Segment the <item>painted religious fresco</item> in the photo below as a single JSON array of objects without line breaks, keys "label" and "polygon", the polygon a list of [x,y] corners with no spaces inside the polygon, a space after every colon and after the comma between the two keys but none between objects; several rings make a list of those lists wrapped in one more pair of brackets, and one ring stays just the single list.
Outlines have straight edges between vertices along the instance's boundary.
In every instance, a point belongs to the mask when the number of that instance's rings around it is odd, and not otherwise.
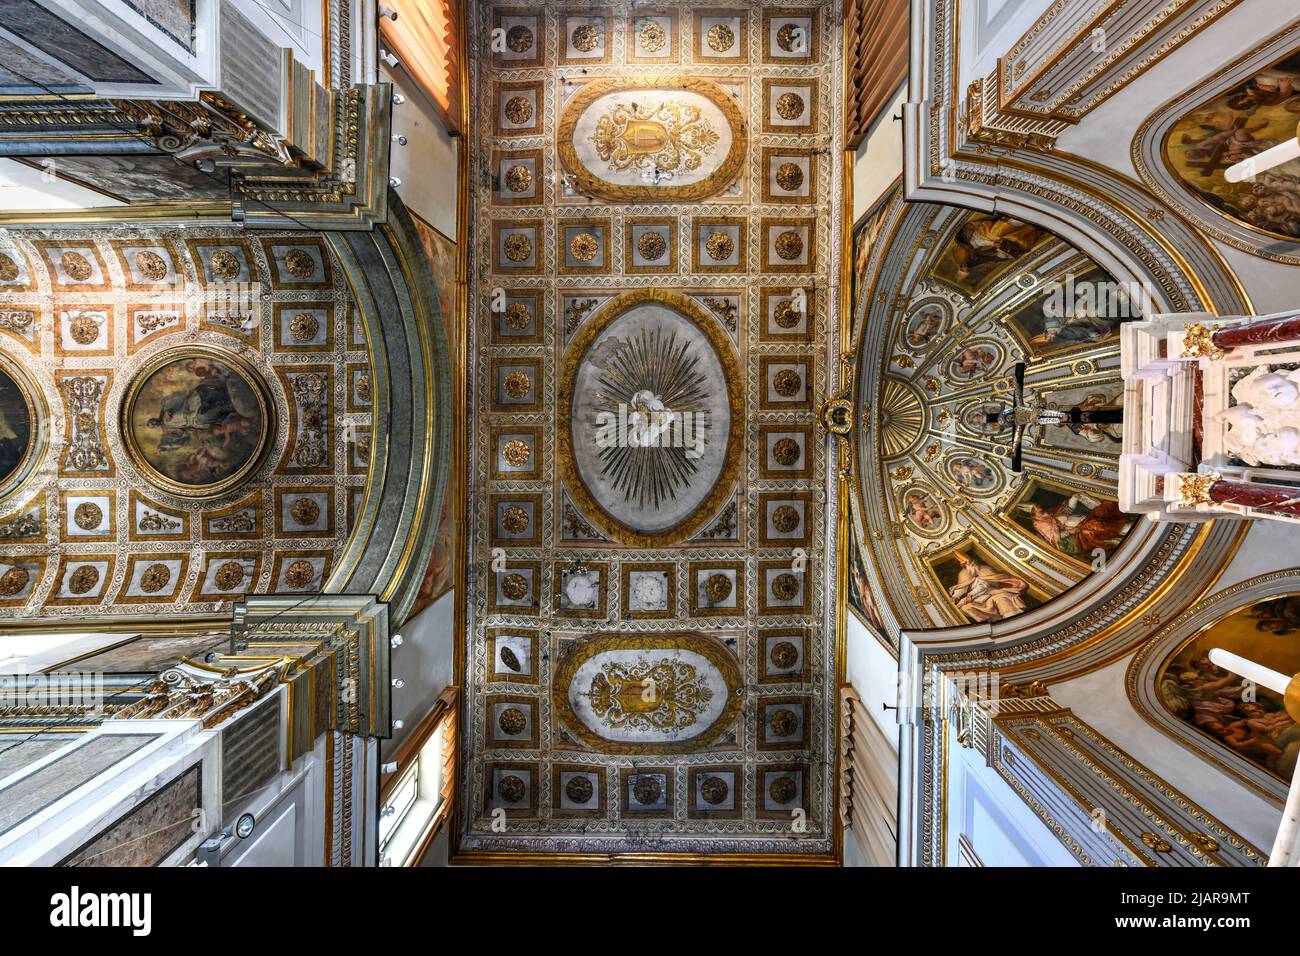
[{"label": "painted religious fresco", "polygon": [[1228,183],[1224,175],[1227,168],[1294,137],[1300,117],[1300,50],[1181,117],[1171,128],[1163,144],[1163,160],[1178,180],[1194,195],[1231,218],[1266,233],[1293,240],[1300,238],[1300,161],[1293,160],[1238,183]]},{"label": "painted religious fresco", "polygon": [[878,633],[883,632],[883,625],[868,580],[862,552],[858,544],[857,536],[850,521],[849,536],[849,554],[851,558],[849,569],[850,578],[847,597],[848,606],[861,622]]},{"label": "painted religious fresco", "polygon": [[872,253],[878,245],[886,219],[886,214],[901,191],[901,182],[897,182],[855,223],[852,236],[852,257],[853,265],[851,299],[854,304],[853,314],[856,322],[858,316],[861,297],[866,292],[867,271]]},{"label": "painted religious fresco", "polygon": [[[1076,423],[1032,426],[1030,430],[1029,440],[1040,447],[1095,452],[1111,455],[1119,455],[1122,439],[1123,422],[1091,421],[1080,421]],[[1041,397],[1045,406],[1069,412],[1115,413],[1123,409],[1123,389],[1121,383],[1113,379],[1095,384],[1062,389],[1043,390]]]},{"label": "painted religious fresco", "polygon": [[182,494],[212,494],[230,488],[250,473],[268,444],[272,428],[265,388],[251,368],[231,354],[209,349],[192,349],[165,353],[161,360],[144,369],[130,389],[123,419],[124,438],[128,448],[145,474],[166,490]]},{"label": "painted religious fresco", "polygon": [[[1041,605],[1093,574],[1097,557],[1113,554],[1135,525],[1118,511],[1113,465],[1123,436],[1123,385],[1116,376],[1119,323],[1135,316],[1131,289],[1114,284],[1105,270],[1064,241],[1037,227],[953,207],[922,208],[903,205],[896,233],[900,256],[925,258],[893,288],[878,288],[857,338],[860,416],[878,424],[857,446],[863,477],[858,500],[879,599],[905,627],[924,628],[1004,621]],[[929,235],[942,237],[928,249],[922,240]]]},{"label": "painted religious fresco", "polygon": [[1048,237],[1048,233],[1011,217],[973,213],[959,226],[940,257],[931,268],[931,276],[956,288],[967,295],[978,295]]},{"label": "painted religious fresco", "polygon": [[[419,217],[413,216],[417,231],[429,261],[441,316],[446,334],[451,368],[459,368],[460,328],[457,291],[457,245]],[[448,488],[434,543],[434,551],[416,602],[409,614],[412,618],[452,587],[455,568],[456,536],[455,503],[460,495],[456,489]]]},{"label": "painted religious fresco", "polygon": [[1048,284],[1043,291],[1006,317],[1006,321],[1022,338],[1033,352],[1040,355],[1068,349],[1096,345],[1118,337],[1119,326],[1124,320],[1138,317],[1137,305],[1126,288],[1116,282],[1101,268],[1090,268]]},{"label": "painted religious fresco", "polygon": [[11,316],[49,314],[48,323],[13,323],[0,341],[0,553],[0,617],[77,617],[217,613],[249,593],[315,593],[327,588],[364,509],[371,462],[372,414],[388,399],[375,386],[363,320],[323,235],[208,227],[105,229],[82,226],[34,234],[0,230],[0,286],[0,310]]},{"label": "painted religious fresco", "polygon": [[931,569],[949,599],[967,620],[973,623],[997,622],[1017,615],[1038,606],[1041,602],[1031,589],[1031,581],[1022,573],[1016,573],[982,548],[970,542],[963,542],[957,547],[930,560]]},{"label": "painted religious fresco", "polygon": [[937,337],[947,328],[949,308],[940,301],[936,300],[922,303],[909,313],[905,321],[902,336],[902,344],[912,350],[924,350],[937,343]]},{"label": "painted religious fresco", "polygon": [[1099,557],[1111,555],[1123,540],[1137,518],[1120,511],[1116,502],[1047,482],[1035,477],[1030,479],[1008,514],[1013,522],[1055,550],[1067,556],[1090,564]]},{"label": "painted religious fresco", "polygon": [[17,474],[26,459],[32,445],[36,426],[30,401],[15,377],[0,366],[0,489]]},{"label": "painted religious fresco", "polygon": [[1300,751],[1300,726],[1290,719],[1279,695],[1269,689],[1244,682],[1241,678],[1214,665],[1207,655],[1212,648],[1223,648],[1285,674],[1300,673],[1300,595],[1290,595],[1264,600],[1231,613],[1195,636],[1164,664],[1159,677],[1159,694],[1162,702],[1175,716],[1219,745],[1285,781],[1291,781]]}]

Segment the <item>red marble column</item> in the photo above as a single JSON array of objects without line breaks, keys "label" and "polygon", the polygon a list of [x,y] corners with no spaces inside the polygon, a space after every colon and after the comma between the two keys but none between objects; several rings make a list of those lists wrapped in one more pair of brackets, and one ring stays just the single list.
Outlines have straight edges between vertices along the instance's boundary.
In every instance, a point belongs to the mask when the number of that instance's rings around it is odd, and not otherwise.
[{"label": "red marble column", "polygon": [[1282,514],[1296,515],[1300,516],[1300,487],[1222,480],[1213,482],[1208,491],[1209,497],[1214,502],[1250,507]]},{"label": "red marble column", "polygon": [[1264,345],[1292,341],[1300,342],[1300,313],[1288,316],[1234,326],[1213,332],[1212,339],[1214,346],[1221,349],[1244,346]]}]

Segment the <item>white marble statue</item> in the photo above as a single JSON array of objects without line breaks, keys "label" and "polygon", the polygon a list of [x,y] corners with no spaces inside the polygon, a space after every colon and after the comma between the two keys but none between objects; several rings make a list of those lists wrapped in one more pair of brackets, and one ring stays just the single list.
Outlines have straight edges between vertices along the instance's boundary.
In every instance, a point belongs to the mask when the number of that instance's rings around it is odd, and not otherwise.
[{"label": "white marble statue", "polygon": [[1252,466],[1269,465],[1300,465],[1300,370],[1277,372],[1261,365],[1231,388],[1236,405],[1216,414],[1215,419],[1227,426],[1223,441],[1227,451]]}]

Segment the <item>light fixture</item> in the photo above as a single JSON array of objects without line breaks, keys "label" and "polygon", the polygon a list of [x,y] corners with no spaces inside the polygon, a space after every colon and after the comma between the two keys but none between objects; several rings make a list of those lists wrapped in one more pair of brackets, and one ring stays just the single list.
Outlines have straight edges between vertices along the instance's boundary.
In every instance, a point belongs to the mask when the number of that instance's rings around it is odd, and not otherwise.
[{"label": "light fixture", "polygon": [[402,645],[403,639],[400,634],[393,634],[390,639],[390,645],[392,648],[396,648]]},{"label": "light fixture", "polygon": [[400,689],[404,687],[404,681],[400,678],[393,678],[391,682],[393,688]]},{"label": "light fixture", "polygon": [[392,103],[395,105],[401,105],[405,103],[405,98],[403,94],[399,93],[394,93],[392,96]]},{"label": "light fixture", "polygon": [[390,177],[389,182],[390,187],[397,188],[401,186],[401,179],[397,177]]},{"label": "light fixture", "polygon": [[1297,136],[1229,167],[1224,175],[1227,182],[1236,183],[1248,180],[1253,180],[1255,176],[1291,160],[1300,158],[1300,124],[1297,124]]},{"label": "light fixture", "polygon": [[391,68],[396,68],[400,62],[397,57],[387,50],[380,48],[380,58]]},{"label": "light fixture", "polygon": [[245,813],[239,817],[235,825],[234,830],[235,834],[241,839],[246,839],[251,836],[254,830],[256,821],[253,813]]},{"label": "light fixture", "polygon": [[398,17],[398,12],[382,4],[378,4],[378,15],[382,18],[387,18],[393,21],[397,21]]},{"label": "light fixture", "polygon": [[394,134],[392,138],[398,145],[405,146],[408,144],[408,140],[406,136],[401,134]]}]

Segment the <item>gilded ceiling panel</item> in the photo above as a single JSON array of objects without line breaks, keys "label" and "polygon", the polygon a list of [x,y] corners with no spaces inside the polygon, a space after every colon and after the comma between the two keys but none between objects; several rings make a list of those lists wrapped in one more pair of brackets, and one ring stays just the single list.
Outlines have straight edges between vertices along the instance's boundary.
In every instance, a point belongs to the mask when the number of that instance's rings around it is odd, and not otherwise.
[{"label": "gilded ceiling panel", "polygon": [[247,592],[312,593],[328,583],[364,497],[372,403],[369,352],[349,293],[323,239],[308,233],[262,234],[255,240],[243,231],[101,229],[0,235],[0,609],[18,617],[204,613],[223,610]]},{"label": "gilded ceiling panel", "polygon": [[829,3],[805,2],[776,8],[753,2],[699,10],[673,2],[627,14],[589,7],[479,5],[475,148],[489,173],[475,193],[481,277],[472,295],[476,327],[473,533],[478,575],[464,673],[470,709],[462,850],[827,853],[831,849],[835,666],[833,636],[825,632],[826,463],[814,416],[826,377],[818,346],[827,327],[835,169],[820,158],[838,147]]}]

